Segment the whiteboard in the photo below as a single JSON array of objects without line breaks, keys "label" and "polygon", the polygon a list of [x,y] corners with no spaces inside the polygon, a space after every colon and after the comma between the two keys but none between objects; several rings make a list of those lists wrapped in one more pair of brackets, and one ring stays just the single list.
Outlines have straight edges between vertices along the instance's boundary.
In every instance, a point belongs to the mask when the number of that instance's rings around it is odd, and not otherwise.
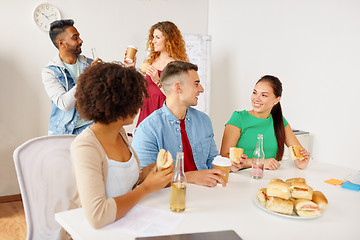
[{"label": "whiteboard", "polygon": [[185,40],[187,54],[190,62],[198,66],[198,73],[200,80],[200,82],[204,89],[204,93],[200,94],[198,101],[198,105],[194,107],[198,110],[209,114],[210,110],[210,87],[211,83],[210,70],[210,56],[211,36],[207,35],[187,34],[183,34],[184,42]]}]

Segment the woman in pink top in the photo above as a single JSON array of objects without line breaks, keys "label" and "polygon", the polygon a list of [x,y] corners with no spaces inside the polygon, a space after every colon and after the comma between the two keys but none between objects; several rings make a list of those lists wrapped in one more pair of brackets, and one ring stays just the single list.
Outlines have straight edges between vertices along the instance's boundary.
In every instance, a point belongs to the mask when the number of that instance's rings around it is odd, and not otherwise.
[{"label": "woman in pink top", "polygon": [[162,22],[159,22],[151,27],[150,29],[146,47],[149,52],[149,54],[143,65],[146,65],[145,70],[148,87],[147,89],[149,97],[145,99],[143,106],[140,112],[137,125],[144,119],[154,111],[161,108],[165,100],[165,96],[160,83],[160,76],[161,72],[169,62],[176,60],[188,61],[188,57],[186,53],[185,44],[180,31],[175,24],[169,21]]}]

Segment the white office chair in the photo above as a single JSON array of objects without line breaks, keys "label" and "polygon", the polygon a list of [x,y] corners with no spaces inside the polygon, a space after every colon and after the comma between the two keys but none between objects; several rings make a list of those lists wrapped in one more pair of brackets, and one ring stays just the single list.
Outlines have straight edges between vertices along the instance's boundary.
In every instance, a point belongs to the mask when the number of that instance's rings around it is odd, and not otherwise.
[{"label": "white office chair", "polygon": [[70,157],[70,145],[75,137],[74,135],[58,135],[56,136],[47,136],[35,138],[26,142],[15,149],[13,156],[17,175],[23,202],[27,228],[27,240],[37,240],[58,239],[61,226],[55,221],[54,214],[69,209],[69,201],[73,192],[74,181],[72,175],[72,165]]}]

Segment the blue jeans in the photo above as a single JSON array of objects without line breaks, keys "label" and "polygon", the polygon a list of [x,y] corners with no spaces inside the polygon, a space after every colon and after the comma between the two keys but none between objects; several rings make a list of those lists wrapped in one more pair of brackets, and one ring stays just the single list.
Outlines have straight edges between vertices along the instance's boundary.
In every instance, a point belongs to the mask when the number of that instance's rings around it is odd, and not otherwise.
[{"label": "blue jeans", "polygon": [[85,125],[78,128],[76,128],[74,129],[72,134],[77,135],[79,134],[85,129],[92,124],[92,123],[92,122]]}]

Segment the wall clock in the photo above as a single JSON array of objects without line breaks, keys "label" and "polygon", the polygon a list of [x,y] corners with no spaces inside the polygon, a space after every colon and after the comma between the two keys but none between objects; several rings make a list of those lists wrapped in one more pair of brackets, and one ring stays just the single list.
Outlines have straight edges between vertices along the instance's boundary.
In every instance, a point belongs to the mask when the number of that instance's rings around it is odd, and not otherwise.
[{"label": "wall clock", "polygon": [[33,17],[36,24],[41,30],[45,31],[49,31],[50,29],[50,25],[53,21],[62,19],[61,18],[60,11],[54,6],[50,4],[46,3],[42,3],[44,4],[41,4],[35,8]]}]

